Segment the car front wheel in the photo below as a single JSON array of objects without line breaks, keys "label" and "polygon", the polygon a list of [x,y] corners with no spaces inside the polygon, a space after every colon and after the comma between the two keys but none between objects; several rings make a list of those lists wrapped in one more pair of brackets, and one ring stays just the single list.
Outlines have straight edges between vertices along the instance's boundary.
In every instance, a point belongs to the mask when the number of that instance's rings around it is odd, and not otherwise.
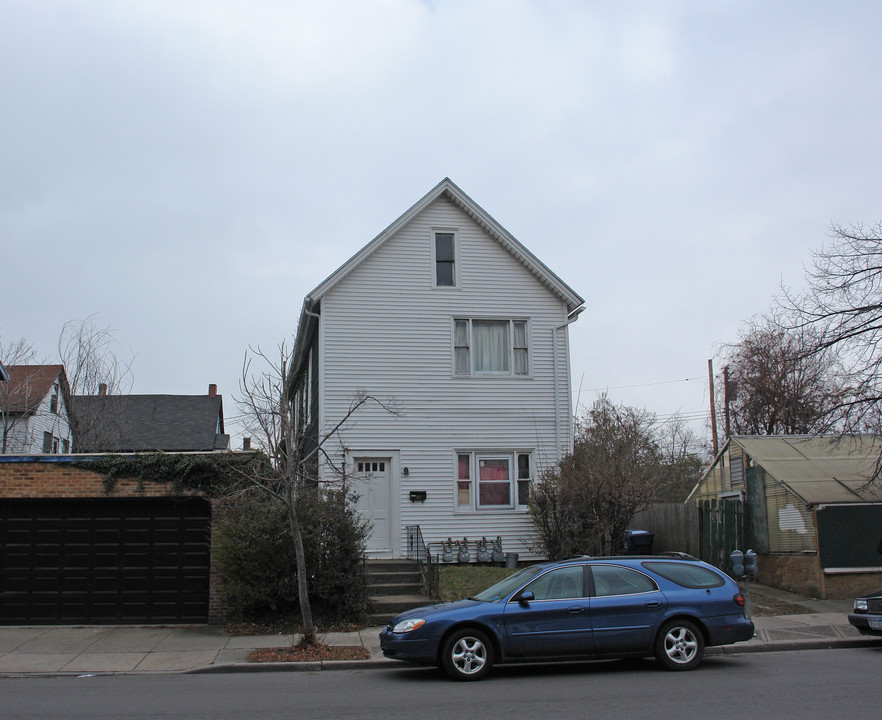
[{"label": "car front wheel", "polygon": [[691,622],[687,620],[674,620],[663,625],[656,639],[655,656],[658,661],[668,669],[679,671],[694,669],[701,662],[704,651],[704,639],[699,629]]},{"label": "car front wheel", "polygon": [[485,634],[480,631],[472,629],[455,630],[446,641],[442,653],[442,667],[451,678],[464,681],[479,680],[488,674],[493,664],[493,648]]}]

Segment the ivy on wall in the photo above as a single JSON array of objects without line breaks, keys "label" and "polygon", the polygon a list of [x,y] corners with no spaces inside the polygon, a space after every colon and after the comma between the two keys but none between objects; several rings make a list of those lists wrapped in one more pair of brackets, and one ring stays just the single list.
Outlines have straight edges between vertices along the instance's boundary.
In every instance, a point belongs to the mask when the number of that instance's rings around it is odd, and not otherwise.
[{"label": "ivy on wall", "polygon": [[143,491],[145,482],[171,485],[172,492],[177,494],[196,491],[209,496],[223,495],[246,472],[249,466],[260,466],[269,462],[262,453],[236,454],[221,453],[215,454],[186,454],[155,452],[135,455],[105,455],[71,462],[72,466],[103,474],[103,484],[106,493],[113,492],[119,479],[129,478],[137,481],[139,491]]}]

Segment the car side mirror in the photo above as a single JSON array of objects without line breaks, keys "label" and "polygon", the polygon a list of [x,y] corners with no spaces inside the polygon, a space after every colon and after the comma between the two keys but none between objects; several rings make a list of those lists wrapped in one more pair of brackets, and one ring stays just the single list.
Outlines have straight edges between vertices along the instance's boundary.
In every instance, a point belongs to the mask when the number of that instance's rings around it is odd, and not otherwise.
[{"label": "car side mirror", "polygon": [[535,597],[533,591],[524,591],[517,596],[516,599],[519,603],[526,603],[530,601],[533,601]]}]

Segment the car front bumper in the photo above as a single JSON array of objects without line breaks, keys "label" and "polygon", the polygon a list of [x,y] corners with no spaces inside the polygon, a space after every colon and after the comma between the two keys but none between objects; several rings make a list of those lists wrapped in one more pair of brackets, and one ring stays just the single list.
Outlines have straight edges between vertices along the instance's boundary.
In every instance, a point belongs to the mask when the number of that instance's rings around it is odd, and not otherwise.
[{"label": "car front bumper", "polygon": [[[869,613],[852,613],[848,615],[849,623],[857,629],[862,635],[882,636],[882,615]],[[875,626],[871,628],[871,624]]]},{"label": "car front bumper", "polygon": [[408,633],[393,633],[388,628],[384,628],[379,635],[381,649],[385,657],[414,663],[433,664],[437,661],[437,642],[419,630]]}]

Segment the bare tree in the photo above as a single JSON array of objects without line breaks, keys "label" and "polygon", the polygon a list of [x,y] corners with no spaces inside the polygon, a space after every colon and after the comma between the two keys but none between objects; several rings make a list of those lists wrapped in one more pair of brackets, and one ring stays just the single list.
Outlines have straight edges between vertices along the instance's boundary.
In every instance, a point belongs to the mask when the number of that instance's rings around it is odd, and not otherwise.
[{"label": "bare tree", "polygon": [[882,432],[882,318],[882,222],[870,225],[860,224],[850,226],[832,225],[829,231],[830,243],[813,254],[811,267],[806,270],[807,289],[799,294],[784,288],[778,304],[781,325],[787,329],[811,332],[813,341],[808,351],[820,356],[833,349],[842,361],[842,385],[848,390],[836,408],[841,414],[843,432]]},{"label": "bare tree", "polygon": [[719,406],[728,413],[732,434],[774,435],[779,434],[809,434],[827,431],[836,426],[838,418],[837,410],[845,394],[840,377],[840,364],[833,348],[817,348],[817,340],[811,327],[804,326],[788,328],[781,327],[772,317],[762,316],[743,323],[738,342],[722,346],[727,369],[727,381],[720,386]]},{"label": "bare tree", "polygon": [[70,389],[68,412],[75,446],[79,451],[88,450],[87,444],[97,447],[113,446],[124,424],[123,404],[110,399],[99,403],[90,401],[80,402],[82,397],[99,395],[118,396],[129,392],[133,381],[132,364],[135,356],[129,352],[126,357],[120,358],[121,344],[114,329],[110,326],[98,327],[94,321],[95,316],[91,315],[82,320],[72,320],[65,323],[60,334],[58,344],[58,355],[65,368]]},{"label": "bare tree", "polygon": [[681,502],[685,500],[698,481],[704,464],[702,446],[702,442],[695,431],[682,415],[674,414],[670,419],[657,428],[655,435],[658,446],[665,479],[656,496],[655,502]]},{"label": "bare tree", "polygon": [[582,418],[577,419],[574,451],[541,478],[531,499],[531,508],[543,551],[553,559],[579,553],[601,554],[614,551],[635,514],[655,500],[666,481],[663,459],[657,443],[654,416],[645,410],[612,404],[606,396],[601,396]]},{"label": "bare tree", "polygon": [[[292,357],[284,343],[279,346],[278,358],[271,358],[258,348],[246,353],[240,385],[240,396],[236,398],[244,427],[255,435],[256,443],[265,453],[270,461],[262,468],[253,467],[242,478],[244,489],[257,488],[285,506],[295,550],[299,602],[304,630],[303,644],[316,644],[315,629],[309,597],[308,576],[301,525],[297,510],[297,501],[299,493],[315,491],[321,483],[334,482],[345,485],[347,478],[343,467],[335,463],[327,448],[353,420],[357,412],[368,404],[376,405],[393,414],[397,414],[394,402],[383,402],[363,390],[356,391],[347,411],[330,427],[319,433],[317,440],[307,434],[301,406],[294,402],[293,389],[288,380],[287,368]],[[263,361],[264,369],[256,373],[251,370],[254,357]]]},{"label": "bare tree", "polygon": [[[16,394],[11,392],[12,388],[6,387],[4,382],[0,386],[0,433],[0,453],[5,453],[11,449],[15,451],[20,451],[13,439],[16,425],[26,420],[26,413],[20,412],[19,401],[20,393]],[[5,367],[35,365],[37,354],[32,344],[24,338],[4,343],[0,337],[0,362]]]}]

